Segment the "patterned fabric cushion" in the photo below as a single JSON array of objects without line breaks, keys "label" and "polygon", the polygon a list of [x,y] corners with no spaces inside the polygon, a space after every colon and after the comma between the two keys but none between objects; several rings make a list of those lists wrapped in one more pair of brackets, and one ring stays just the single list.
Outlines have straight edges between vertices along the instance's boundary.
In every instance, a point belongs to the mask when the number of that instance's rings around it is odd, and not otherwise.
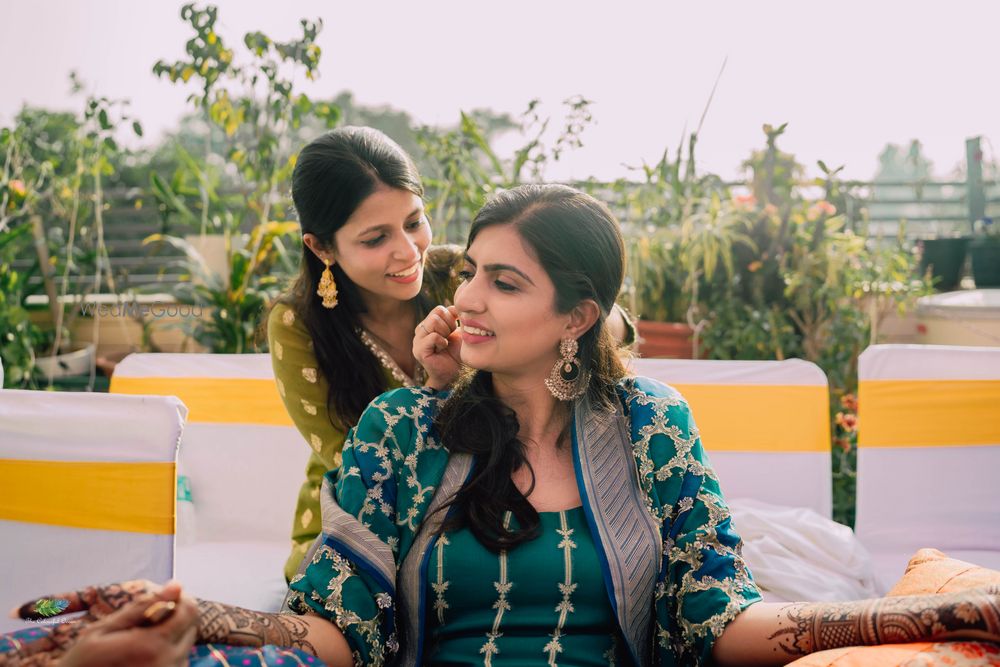
[{"label": "patterned fabric cushion", "polygon": [[939,593],[947,593],[981,587],[1000,583],[1000,572],[948,557],[937,549],[920,549],[908,563],[906,572],[900,581],[888,592],[888,596],[900,596]]}]

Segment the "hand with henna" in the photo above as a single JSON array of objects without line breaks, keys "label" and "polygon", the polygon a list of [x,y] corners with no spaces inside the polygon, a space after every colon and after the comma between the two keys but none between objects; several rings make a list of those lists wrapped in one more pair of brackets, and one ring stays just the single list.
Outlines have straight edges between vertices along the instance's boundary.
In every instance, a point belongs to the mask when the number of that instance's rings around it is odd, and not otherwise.
[{"label": "hand with henna", "polygon": [[44,597],[27,602],[11,612],[13,618],[35,621],[62,616],[78,612],[86,612],[84,617],[93,620],[105,617],[132,601],[148,598],[161,592],[165,587],[146,580],[132,580],[101,586],[90,586],[81,590]]},{"label": "hand with henna", "polygon": [[946,594],[890,597],[848,602],[795,603],[791,604],[758,603],[747,608],[728,626],[716,642],[712,653],[716,663],[722,665],[781,665],[808,654],[834,648],[929,641],[969,640],[1000,643],[1000,587],[994,586]]},{"label": "hand with henna", "polygon": [[[259,612],[208,601],[194,600],[195,642],[257,647],[268,645],[297,649],[316,655],[329,647],[328,656],[334,656],[336,660],[324,659],[328,664],[352,664],[350,650],[343,636],[335,626],[324,618]],[[26,603],[11,613],[12,617],[33,620],[57,617],[77,612],[84,612],[83,616],[54,627],[51,634],[24,647],[15,657],[23,661],[5,663],[0,656],[0,667],[21,667],[52,664],[51,660],[65,654],[87,631],[88,627],[107,618],[135,603],[149,603],[180,586],[173,581],[162,587],[150,581],[136,580],[102,586],[92,586],[76,592],[42,598]]]},{"label": "hand with henna", "polygon": [[[99,618],[88,611],[83,617],[54,626],[50,634],[21,647],[14,653],[0,656],[0,667],[89,667],[123,665],[170,667],[187,664],[188,653],[196,638],[198,610],[194,599],[182,594],[179,584],[171,583],[154,593],[144,592],[133,594],[132,599]],[[43,598],[42,611],[49,611],[48,606]],[[95,603],[102,613],[107,609]],[[37,615],[39,610],[26,610]]]}]

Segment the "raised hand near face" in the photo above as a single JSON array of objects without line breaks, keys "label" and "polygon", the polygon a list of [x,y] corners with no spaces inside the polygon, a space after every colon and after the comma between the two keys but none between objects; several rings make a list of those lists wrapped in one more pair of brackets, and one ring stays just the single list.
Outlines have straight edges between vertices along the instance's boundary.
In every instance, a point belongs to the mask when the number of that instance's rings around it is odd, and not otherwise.
[{"label": "raised hand near face", "polygon": [[450,385],[458,375],[460,369],[461,333],[458,329],[457,309],[453,306],[442,306],[438,305],[416,326],[413,347],[414,358],[421,364],[428,374],[427,385],[440,390]]}]

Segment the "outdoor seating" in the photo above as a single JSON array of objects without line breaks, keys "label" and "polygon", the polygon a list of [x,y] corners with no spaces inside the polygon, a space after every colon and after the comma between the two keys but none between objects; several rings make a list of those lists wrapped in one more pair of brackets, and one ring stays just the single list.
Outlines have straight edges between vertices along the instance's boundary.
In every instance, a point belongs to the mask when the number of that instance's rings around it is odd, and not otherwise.
[{"label": "outdoor seating", "polygon": [[832,510],[828,388],[826,377],[816,365],[802,360],[774,361],[716,361],[665,359],[638,359],[631,362],[635,372],[663,382],[676,388],[688,401],[706,449],[727,498],[751,498],[773,504],[808,508],[829,519]]},{"label": "outdoor seating", "polygon": [[[3,536],[0,563],[4,583],[0,588],[0,607],[5,611],[39,595],[78,589],[87,584],[141,578],[163,581],[172,576],[174,561],[174,463],[187,409],[175,398],[159,396],[112,396],[101,394],[1,390],[0,403],[0,532]],[[23,622],[8,619],[0,616],[0,633],[26,626]]]},{"label": "outdoor seating", "polygon": [[190,409],[178,456],[178,473],[189,479],[193,513],[181,512],[178,519],[179,539],[175,575],[196,596],[260,610],[277,610],[287,589],[282,573],[288,550],[296,497],[303,480],[310,450],[289,419],[275,386],[268,354],[237,355],[201,354],[130,354],[117,367],[111,383],[111,393],[175,395]]},{"label": "outdoor seating", "polygon": [[898,579],[910,556],[920,548],[933,547],[954,558],[995,569],[1000,568],[1000,484],[996,483],[1000,462],[1000,348],[905,345],[875,345],[861,354],[859,363],[860,397],[856,534],[873,556],[876,574],[883,589],[887,589]]}]

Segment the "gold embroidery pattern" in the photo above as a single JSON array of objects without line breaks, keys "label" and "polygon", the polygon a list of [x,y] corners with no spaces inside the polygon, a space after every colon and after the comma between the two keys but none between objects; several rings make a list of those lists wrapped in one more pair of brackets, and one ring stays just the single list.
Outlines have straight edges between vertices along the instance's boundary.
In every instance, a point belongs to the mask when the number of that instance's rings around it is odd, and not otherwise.
[{"label": "gold embroidery pattern", "polygon": [[[384,400],[373,402],[366,410],[377,410],[385,423],[379,442],[364,442],[356,438],[347,444],[348,448],[353,447],[362,453],[373,453],[378,460],[379,471],[372,474],[371,479],[374,484],[368,490],[358,518],[369,528],[372,522],[365,518],[378,510],[386,517],[394,520],[397,525],[406,528],[415,533],[418,528],[417,519],[421,517],[435,490],[436,486],[422,484],[417,473],[418,462],[423,451],[442,449],[442,445],[428,433],[430,426],[423,424],[423,417],[430,406],[440,400],[420,389],[410,388],[416,400],[412,407],[397,406],[395,414],[390,411],[388,402]],[[399,492],[408,491],[411,496],[406,515],[395,516],[395,509],[383,500],[383,487],[386,481],[394,477],[394,461],[402,462],[403,474],[398,486]],[[413,442],[400,443],[397,437],[397,426],[402,422],[412,426],[415,432]],[[343,477],[360,476],[360,471],[355,465],[342,473]]]},{"label": "gold embroidery pattern", "polygon": [[618,645],[616,635],[610,635],[611,645],[609,649],[602,654],[602,657],[607,661],[608,667],[616,667],[617,649]]},{"label": "gold embroidery pattern", "polygon": [[437,581],[432,583],[432,587],[435,592],[436,596],[434,607],[437,613],[438,623],[443,626],[445,623],[444,611],[450,607],[445,600],[445,594],[451,583],[444,579],[444,547],[451,545],[446,535],[443,534],[439,536],[437,546]]},{"label": "gold embroidery pattern", "polygon": [[[675,630],[672,634],[662,626],[663,613],[657,613],[656,635],[659,646],[666,649],[681,663],[700,661],[697,645],[720,635],[728,623],[738,615],[747,602],[747,593],[756,589],[741,554],[741,542],[731,548],[720,541],[717,528],[731,517],[719,490],[718,480],[711,468],[702,463],[703,454],[698,432],[690,418],[690,411],[682,396],[674,390],[667,396],[650,396],[630,381],[625,384],[628,410],[639,408],[651,411],[648,423],[633,434],[633,451],[639,467],[641,488],[647,496],[647,508],[658,522],[676,522],[697,527],[691,531],[680,530],[676,543],[669,538],[664,540],[663,553],[670,570],[667,581],[657,583],[654,595],[655,604],[672,619]],[[685,615],[685,602],[699,597],[689,595],[711,590],[722,592],[727,600],[726,607],[700,622],[691,622]],[[730,560],[733,574],[722,579],[702,575],[706,556]],[[685,477],[701,476],[701,487],[694,497],[676,498]],[[656,504],[650,500],[654,495],[660,500]]]},{"label": "gold embroidery pattern", "polygon": [[562,510],[559,514],[560,522],[560,527],[557,531],[562,539],[556,547],[563,550],[564,570],[564,583],[557,584],[563,599],[554,609],[559,613],[557,625],[554,631],[550,635],[551,639],[545,646],[543,650],[548,654],[548,664],[553,667],[557,665],[557,655],[564,651],[561,641],[563,628],[569,614],[575,612],[571,600],[571,596],[578,586],[573,580],[572,559],[572,551],[577,545],[571,540],[574,530],[568,527],[566,513]]},{"label": "gold embroidery pattern", "polygon": [[[389,636],[384,645],[380,639],[380,623],[385,612],[393,603],[390,595],[383,593],[376,597],[377,612],[374,618],[364,620],[354,611],[345,607],[343,600],[343,588],[346,581],[356,575],[349,559],[327,545],[323,545],[316,551],[311,562],[316,564],[328,559],[335,574],[328,582],[326,588],[328,593],[325,597],[315,590],[309,592],[309,598],[312,603],[333,615],[333,620],[340,629],[345,631],[349,628],[359,634],[369,647],[370,653],[367,664],[363,661],[360,652],[354,651],[354,661],[359,667],[364,664],[381,667],[386,664],[386,648],[392,653],[397,642],[395,636]],[[292,611],[299,614],[311,613],[313,609],[306,601],[306,593],[295,591],[289,600],[289,606]],[[305,575],[296,575],[290,583],[295,584],[303,579]]]},{"label": "gold embroidery pattern", "polygon": [[282,315],[282,321],[284,325],[288,326],[292,326],[295,321],[295,314],[291,309],[287,309]]},{"label": "gold embroidery pattern", "polygon": [[307,382],[312,383],[316,383],[318,378],[317,373],[317,369],[309,367],[304,367],[301,371],[302,376]]},{"label": "gold embroidery pattern", "polygon": [[359,327],[356,331],[363,344],[367,347],[385,369],[389,371],[393,378],[404,387],[412,387],[422,384],[423,379],[423,369],[418,365],[416,369],[416,377],[412,378],[405,373],[391,356],[372,336],[368,331]]},{"label": "gold embroidery pattern", "polygon": [[[499,564],[500,574],[499,581],[493,582],[498,594],[498,600],[493,604],[493,608],[497,610],[491,632],[486,633],[487,640],[481,648],[479,653],[484,654],[484,667],[492,667],[492,656],[501,653],[496,641],[504,634],[499,631],[504,613],[512,609],[507,598],[513,584],[507,580],[508,555],[505,549],[499,553]],[[504,517],[503,526],[505,530],[509,529],[512,513],[507,511]]]}]

